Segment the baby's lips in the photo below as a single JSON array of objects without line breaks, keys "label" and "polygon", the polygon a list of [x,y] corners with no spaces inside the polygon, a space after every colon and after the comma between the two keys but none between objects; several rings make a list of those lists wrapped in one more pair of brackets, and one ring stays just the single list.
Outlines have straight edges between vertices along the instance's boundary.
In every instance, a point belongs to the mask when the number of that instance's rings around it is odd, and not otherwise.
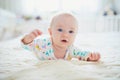
[{"label": "baby's lips", "polygon": [[64,42],[68,42],[68,40],[66,39],[64,39],[60,41]]}]

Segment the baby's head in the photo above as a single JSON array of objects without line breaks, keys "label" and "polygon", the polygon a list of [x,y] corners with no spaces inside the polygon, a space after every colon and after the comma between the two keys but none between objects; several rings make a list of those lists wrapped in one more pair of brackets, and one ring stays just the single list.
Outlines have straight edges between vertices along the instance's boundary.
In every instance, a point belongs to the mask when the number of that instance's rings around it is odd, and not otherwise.
[{"label": "baby's head", "polygon": [[60,14],[54,17],[53,18],[50,25],[49,32],[51,36],[54,46],[55,45],[62,47],[67,47],[71,45],[74,41],[78,28],[78,24],[76,19],[73,15],[66,13],[62,13],[64,14]]}]

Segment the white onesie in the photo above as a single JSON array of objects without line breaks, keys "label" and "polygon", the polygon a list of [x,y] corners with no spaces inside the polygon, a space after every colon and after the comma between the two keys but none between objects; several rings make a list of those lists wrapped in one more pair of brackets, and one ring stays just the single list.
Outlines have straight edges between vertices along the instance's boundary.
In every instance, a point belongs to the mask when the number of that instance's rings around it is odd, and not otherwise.
[{"label": "white onesie", "polygon": [[[23,48],[27,49],[28,50],[32,51],[37,55],[40,60],[56,60],[57,59],[54,54],[54,50],[53,50],[51,38],[48,36],[41,36],[37,38],[31,43],[26,45],[22,43]],[[78,57],[82,59],[80,60],[87,60],[88,56],[88,54],[91,52],[87,51],[83,51],[79,49],[78,48],[73,46],[72,44],[71,47],[70,45],[66,51],[66,55],[64,57],[65,60],[71,60],[73,58],[77,58]]]}]

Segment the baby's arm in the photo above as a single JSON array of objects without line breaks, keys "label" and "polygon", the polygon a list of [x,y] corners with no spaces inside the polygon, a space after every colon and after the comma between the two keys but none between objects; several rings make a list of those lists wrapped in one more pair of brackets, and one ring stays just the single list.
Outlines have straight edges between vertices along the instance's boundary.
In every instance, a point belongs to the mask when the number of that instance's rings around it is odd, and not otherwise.
[{"label": "baby's arm", "polygon": [[78,58],[79,60],[92,61],[98,61],[100,58],[100,53],[96,52],[83,51],[79,49],[78,48],[73,46],[71,50],[72,50],[72,56]]},{"label": "baby's arm", "polygon": [[21,40],[23,44],[28,44],[32,42],[35,38],[42,34],[42,32],[40,30],[36,29],[34,30],[30,33],[26,35],[24,35],[26,36],[21,39],[23,40]]},{"label": "baby's arm", "polygon": [[80,56],[79,54],[78,59],[81,60],[82,59],[88,61],[98,61],[100,58],[100,53],[96,52],[86,52],[85,54],[84,52],[85,51],[81,52],[82,53],[84,53],[84,55],[87,55],[85,56]]}]

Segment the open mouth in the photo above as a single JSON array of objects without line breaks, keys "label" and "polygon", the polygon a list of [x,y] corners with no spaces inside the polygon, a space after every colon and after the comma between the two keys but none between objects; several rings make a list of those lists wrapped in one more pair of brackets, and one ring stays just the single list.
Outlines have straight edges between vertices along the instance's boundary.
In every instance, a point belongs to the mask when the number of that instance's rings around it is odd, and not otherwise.
[{"label": "open mouth", "polygon": [[64,39],[60,41],[66,43],[68,42],[68,40]]}]

